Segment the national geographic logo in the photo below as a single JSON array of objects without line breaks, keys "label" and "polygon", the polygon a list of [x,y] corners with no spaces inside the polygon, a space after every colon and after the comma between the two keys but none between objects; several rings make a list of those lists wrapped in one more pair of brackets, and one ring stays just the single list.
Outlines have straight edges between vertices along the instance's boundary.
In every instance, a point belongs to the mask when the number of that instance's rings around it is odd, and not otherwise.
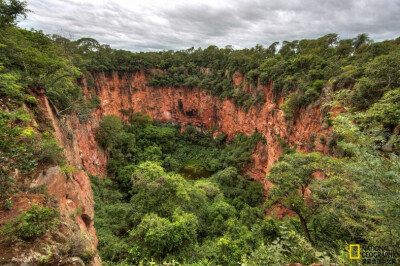
[{"label": "national geographic logo", "polygon": [[353,260],[357,260],[361,259],[362,265],[383,265],[381,264],[390,265],[400,265],[400,253],[392,249],[388,246],[377,246],[369,245],[349,244],[349,258]]},{"label": "national geographic logo", "polygon": [[358,244],[350,244],[349,247],[349,258],[352,259],[360,259],[360,245]]}]

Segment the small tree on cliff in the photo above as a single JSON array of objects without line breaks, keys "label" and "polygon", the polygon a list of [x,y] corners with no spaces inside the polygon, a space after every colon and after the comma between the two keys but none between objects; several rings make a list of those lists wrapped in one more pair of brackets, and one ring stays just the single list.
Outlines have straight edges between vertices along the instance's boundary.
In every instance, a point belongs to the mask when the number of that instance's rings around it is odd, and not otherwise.
[{"label": "small tree on cliff", "polygon": [[318,153],[303,154],[301,153],[291,153],[283,156],[281,161],[277,163],[272,167],[270,172],[267,176],[267,181],[273,182],[273,187],[270,189],[268,197],[269,199],[268,203],[271,207],[272,204],[279,203],[296,213],[300,220],[302,228],[308,240],[312,243],[311,237],[307,225],[308,219],[312,212],[312,207],[306,203],[306,190],[313,180],[312,174],[317,171],[322,169],[323,156]]},{"label": "small tree on cliff", "polygon": [[106,149],[110,149],[115,145],[117,140],[116,136],[122,131],[123,127],[121,120],[118,116],[112,115],[107,115],[109,116],[104,116],[100,122],[100,126],[98,129],[97,134],[96,136],[100,144],[101,145]]}]

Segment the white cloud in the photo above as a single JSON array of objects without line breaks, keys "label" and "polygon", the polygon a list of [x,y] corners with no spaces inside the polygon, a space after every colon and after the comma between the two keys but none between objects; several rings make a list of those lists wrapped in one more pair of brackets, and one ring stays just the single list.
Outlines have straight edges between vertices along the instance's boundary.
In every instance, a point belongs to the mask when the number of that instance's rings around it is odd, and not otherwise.
[{"label": "white cloud", "polygon": [[367,32],[374,40],[392,39],[400,36],[400,21],[398,17],[400,10],[400,1],[386,0],[297,0],[275,1],[250,0],[212,1],[177,1],[155,0],[150,1],[108,0],[99,1],[91,0],[28,0],[28,6],[34,12],[28,15],[28,19],[19,23],[20,27],[40,29],[47,33],[62,34],[72,38],[89,37],[117,48],[140,51],[171,49],[185,49],[191,47],[206,47],[213,44],[221,47],[230,44],[237,48],[252,47],[259,43],[267,46],[274,41],[278,41],[320,37],[328,33],[337,33],[343,38],[354,38],[357,34]]}]

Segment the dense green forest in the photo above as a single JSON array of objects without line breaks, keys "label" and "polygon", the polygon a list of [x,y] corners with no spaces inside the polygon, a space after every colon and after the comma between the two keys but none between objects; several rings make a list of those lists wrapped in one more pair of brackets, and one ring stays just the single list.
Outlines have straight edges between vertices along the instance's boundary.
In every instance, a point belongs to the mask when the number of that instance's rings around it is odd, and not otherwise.
[{"label": "dense green forest", "polygon": [[[124,125],[116,115],[103,117],[96,138],[110,156],[107,168],[108,176],[102,179],[91,177],[96,205],[95,225],[99,240],[99,252],[105,265],[154,264],[183,265],[281,265],[287,263],[335,262],[340,265],[351,265],[348,255],[348,243],[388,246],[400,251],[400,38],[375,43],[364,33],[352,39],[340,39],[337,34],[329,34],[317,39],[276,42],[266,48],[261,45],[248,49],[235,50],[231,47],[192,48],[180,51],[134,52],[113,49],[90,38],[71,40],[59,35],[47,35],[41,31],[20,29],[16,25],[16,19],[28,13],[24,2],[0,0],[0,186],[1,208],[8,211],[14,207],[9,195],[23,191],[13,178],[16,171],[28,176],[33,175],[40,167],[59,164],[65,173],[71,171],[53,134],[53,128],[41,115],[35,95],[44,92],[59,118],[73,113],[85,124],[100,102],[96,96],[86,99],[80,86],[80,78],[86,75],[89,87],[94,88],[92,74],[98,72],[145,71],[149,77],[148,85],[162,89],[166,86],[181,87],[199,87],[216,96],[230,99],[245,110],[264,101],[263,91],[246,92],[242,87],[233,87],[232,75],[239,70],[251,84],[272,84],[275,97],[286,97],[282,107],[288,120],[295,119],[298,112],[318,99],[326,83],[333,86],[332,99],[324,105],[345,110],[340,116],[328,117],[336,137],[328,143],[332,150],[332,157],[316,153],[303,154],[285,144],[285,152],[266,177],[273,185],[266,197],[262,186],[242,175],[243,169],[249,162],[252,150],[259,141],[269,145],[257,131],[250,137],[239,133],[230,142],[223,134],[212,139],[212,133],[189,127],[183,132],[176,126],[160,124],[141,114],[134,114]],[[34,239],[54,227],[57,219],[57,210],[50,206],[41,208],[34,206],[5,227],[1,234],[12,234],[24,241]],[[293,211],[295,217],[279,220],[265,215],[278,203]],[[322,172],[329,178],[315,181],[314,172]],[[79,254],[86,261],[91,261],[87,254]]]},{"label": "dense green forest", "polygon": [[[179,128],[168,125],[158,125],[147,117],[140,114],[135,114],[130,125],[122,125],[119,116],[107,116],[103,118],[99,132],[99,140],[105,148],[110,150],[111,158],[108,164],[109,179],[92,178],[96,204],[96,217],[95,224],[99,238],[99,249],[103,260],[111,263],[126,262],[137,264],[144,261],[197,263],[231,264],[241,260],[243,252],[250,251],[259,243],[273,240],[278,232],[274,220],[264,220],[263,203],[263,187],[261,183],[247,181],[237,171],[248,162],[252,150],[258,141],[264,140],[258,132],[249,137],[239,133],[229,145],[224,144],[225,136],[221,135],[214,139],[211,134],[199,132],[190,127],[182,134]],[[227,250],[235,253],[228,256]]]},{"label": "dense green forest", "polygon": [[[307,265],[320,261],[348,265],[348,243],[386,245],[395,249],[399,247],[399,182],[400,164],[399,157],[394,153],[387,153],[385,157],[376,147],[376,141],[383,136],[375,136],[368,131],[363,133],[345,114],[335,119],[335,128],[342,137],[335,148],[345,154],[335,158],[315,153],[303,154],[289,148],[267,175],[267,179],[274,184],[264,204],[262,184],[249,181],[240,175],[240,170],[248,161],[254,144],[264,139],[256,132],[250,137],[238,134],[230,144],[226,144],[223,134],[214,139],[210,133],[197,131],[190,126],[182,134],[179,128],[155,123],[148,117],[135,113],[128,124],[123,125],[119,117],[107,116],[103,118],[98,135],[99,141],[112,154],[107,168],[111,179],[92,178],[96,204],[96,226],[99,239],[99,251],[104,262],[113,265],[161,263],[196,265],[281,265],[285,263],[298,262]],[[294,212],[297,217],[280,220],[265,217],[265,213],[278,202]],[[319,171],[325,173],[329,179],[314,180],[313,173]],[[308,188],[312,194],[307,197],[304,191]]]}]

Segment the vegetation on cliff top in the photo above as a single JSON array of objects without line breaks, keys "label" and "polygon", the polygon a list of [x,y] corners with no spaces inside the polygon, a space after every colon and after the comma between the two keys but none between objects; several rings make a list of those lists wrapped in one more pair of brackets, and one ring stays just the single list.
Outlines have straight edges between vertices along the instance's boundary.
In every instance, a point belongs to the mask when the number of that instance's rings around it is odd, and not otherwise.
[{"label": "vegetation on cliff top", "polygon": [[[384,93],[400,86],[400,76],[398,72],[400,38],[375,43],[369,39],[367,34],[361,34],[353,39],[340,39],[338,35],[332,33],[313,40],[308,39],[291,41],[276,42],[266,48],[261,45],[248,49],[235,50],[230,45],[222,49],[212,45],[205,49],[200,48],[177,51],[143,52],[132,52],[114,49],[91,38],[84,38],[74,41],[58,35],[48,36],[39,31],[26,31],[9,25],[3,29],[4,38],[1,43],[2,61],[4,67],[13,69],[13,78],[19,86],[44,89],[51,100],[61,113],[75,112],[84,116],[96,105],[88,105],[82,97],[82,92],[73,80],[84,74],[88,75],[89,85],[92,85],[90,72],[103,71],[134,71],[145,70],[149,76],[148,86],[159,87],[199,87],[223,99],[227,97],[246,110],[251,106],[265,101],[264,90],[259,85],[265,85],[273,82],[274,97],[287,97],[284,107],[288,117],[293,116],[301,107],[305,107],[317,100],[326,85],[332,86],[334,90],[346,88],[352,90],[351,103],[357,110],[364,110],[380,99]],[[242,73],[251,89],[245,89],[244,84],[233,86],[232,78],[236,72]],[[19,93],[20,89],[14,89],[5,94]]]},{"label": "vegetation on cliff top", "polygon": [[[222,48],[211,46],[205,49],[200,48],[177,51],[149,52],[132,52],[111,49],[108,45],[100,45],[96,40],[86,38],[75,41],[70,41],[58,36],[52,36],[55,42],[65,41],[64,46],[80,55],[80,67],[95,71],[138,71],[144,68],[150,76],[148,86],[161,87],[169,86],[176,87],[197,87],[202,88],[219,97],[232,99],[237,105],[242,106],[247,110],[251,105],[264,102],[265,96],[263,90],[256,84],[265,85],[273,82],[274,97],[285,96],[292,102],[287,110],[289,115],[317,100],[326,84],[330,84],[335,90],[345,88],[354,90],[350,102],[359,110],[364,110],[377,101],[387,91],[397,88],[400,84],[398,71],[400,38],[375,43],[365,34],[361,34],[353,39],[345,39],[341,40],[337,34],[328,34],[316,40],[284,41],[278,51],[278,41],[266,48],[260,45],[250,49],[235,50],[229,46]],[[253,85],[251,90],[244,90],[243,83],[233,87],[232,78],[237,71],[243,74],[248,84]]]}]

